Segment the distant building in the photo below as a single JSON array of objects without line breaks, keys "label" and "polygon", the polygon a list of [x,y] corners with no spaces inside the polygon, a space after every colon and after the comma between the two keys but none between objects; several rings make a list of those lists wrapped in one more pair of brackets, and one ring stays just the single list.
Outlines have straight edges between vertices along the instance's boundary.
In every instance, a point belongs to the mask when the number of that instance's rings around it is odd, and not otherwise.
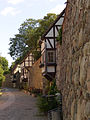
[{"label": "distant building", "polygon": [[27,83],[27,87],[29,87],[30,83],[30,69],[34,63],[34,58],[32,53],[30,51],[21,62],[20,64],[21,72],[20,82],[23,83]]},{"label": "distant building", "polygon": [[27,53],[25,57],[23,59],[18,65],[16,64],[13,69],[12,72],[12,79],[13,87],[19,88],[30,89],[36,89],[40,91],[43,91],[43,82],[41,69],[39,68],[40,62],[40,58],[36,61],[35,62],[33,54],[34,53],[31,52]]},{"label": "distant building", "polygon": [[12,71],[11,80],[14,88],[19,88],[20,86],[20,79],[21,69],[19,64],[17,64],[13,67]]}]

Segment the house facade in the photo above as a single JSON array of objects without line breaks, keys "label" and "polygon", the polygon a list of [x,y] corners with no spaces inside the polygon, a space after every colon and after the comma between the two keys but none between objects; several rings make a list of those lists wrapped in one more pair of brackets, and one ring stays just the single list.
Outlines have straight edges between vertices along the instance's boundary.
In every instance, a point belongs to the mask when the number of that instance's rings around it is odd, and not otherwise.
[{"label": "house facade", "polygon": [[41,70],[39,66],[40,64],[40,57],[39,59],[35,61],[33,56],[32,52],[29,52],[19,64],[14,66],[13,70],[12,71],[12,81],[13,87],[19,88],[23,88],[29,90],[29,89],[36,90],[39,92],[39,91],[42,92],[43,90],[43,79]]},{"label": "house facade", "polygon": [[16,64],[12,70],[12,73],[11,78],[12,84],[14,88],[19,88],[20,86],[20,79],[21,69],[19,64]]},{"label": "house facade", "polygon": [[30,68],[33,66],[34,62],[34,58],[32,53],[30,51],[25,57],[20,64],[21,71],[20,82],[23,83],[27,83],[27,87],[31,86],[30,85]]},{"label": "house facade", "polygon": [[56,40],[60,30],[62,27],[62,22],[63,24],[65,10],[64,9],[54,22],[49,28],[46,32],[41,38],[41,42],[40,40],[41,46],[41,62],[40,66],[42,70],[42,75],[46,78],[51,81],[52,80],[55,78],[56,70],[56,64],[57,66],[56,59],[56,48],[57,40]]}]

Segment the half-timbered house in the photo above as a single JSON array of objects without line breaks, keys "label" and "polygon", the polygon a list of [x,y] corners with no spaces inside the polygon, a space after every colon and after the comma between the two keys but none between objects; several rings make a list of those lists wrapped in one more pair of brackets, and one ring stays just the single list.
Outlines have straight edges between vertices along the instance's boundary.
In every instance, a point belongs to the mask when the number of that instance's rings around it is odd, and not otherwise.
[{"label": "half-timbered house", "polygon": [[56,64],[57,66],[56,61],[56,42],[57,44],[56,40],[59,33],[60,28],[61,30],[62,24],[64,19],[65,9],[64,9],[57,18],[54,22],[49,28],[46,32],[41,38],[40,42],[41,46],[41,56],[42,54],[41,58],[41,62],[40,67],[42,68],[42,72],[43,76],[44,76],[49,80],[50,80],[54,79],[56,71]]},{"label": "half-timbered house", "polygon": [[32,53],[30,52],[29,52],[22,61],[20,65],[21,69],[21,75],[20,82],[23,82],[28,83],[28,87],[30,85],[29,81],[30,83],[30,69],[34,63],[34,58]]},{"label": "half-timbered house", "polygon": [[13,87],[15,87],[19,88],[20,86],[20,77],[21,69],[19,64],[15,64],[15,65],[12,70],[11,80],[13,85]]}]

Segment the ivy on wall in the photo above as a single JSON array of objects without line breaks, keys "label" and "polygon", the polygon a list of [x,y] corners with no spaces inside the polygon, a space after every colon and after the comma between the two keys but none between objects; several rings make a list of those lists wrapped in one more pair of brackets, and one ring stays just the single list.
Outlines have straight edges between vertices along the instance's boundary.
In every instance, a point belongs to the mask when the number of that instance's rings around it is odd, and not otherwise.
[{"label": "ivy on wall", "polygon": [[60,42],[60,45],[62,45],[62,26],[59,31],[59,33],[56,40]]}]

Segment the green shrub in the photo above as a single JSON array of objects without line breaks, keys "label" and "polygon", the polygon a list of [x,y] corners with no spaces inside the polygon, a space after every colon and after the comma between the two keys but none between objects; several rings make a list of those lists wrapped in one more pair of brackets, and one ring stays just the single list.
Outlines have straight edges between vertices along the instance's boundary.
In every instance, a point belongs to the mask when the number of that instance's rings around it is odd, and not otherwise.
[{"label": "green shrub", "polygon": [[42,97],[38,97],[37,105],[39,109],[40,112],[47,113],[48,109],[49,110],[48,106],[49,106],[46,98]]},{"label": "green shrub", "polygon": [[3,75],[4,71],[0,65],[0,88],[2,86],[2,82],[5,81],[5,76]]},{"label": "green shrub", "polygon": [[51,84],[51,86],[49,86],[48,96],[49,95],[55,95],[58,91],[56,84],[56,81],[54,79]]},{"label": "green shrub", "polygon": [[55,96],[52,100],[52,98],[42,97],[38,97],[37,106],[39,109],[39,111],[45,113],[46,115],[48,111],[53,109],[57,107],[58,104],[56,99]]},{"label": "green shrub", "polygon": [[59,104],[55,95],[55,94],[59,92],[57,89],[56,82],[54,79],[51,83],[51,85],[48,85],[48,95],[47,95],[43,97],[41,96],[42,97],[38,97],[37,106],[39,109],[39,111],[45,113],[46,115],[48,111],[53,109],[57,108]]}]

